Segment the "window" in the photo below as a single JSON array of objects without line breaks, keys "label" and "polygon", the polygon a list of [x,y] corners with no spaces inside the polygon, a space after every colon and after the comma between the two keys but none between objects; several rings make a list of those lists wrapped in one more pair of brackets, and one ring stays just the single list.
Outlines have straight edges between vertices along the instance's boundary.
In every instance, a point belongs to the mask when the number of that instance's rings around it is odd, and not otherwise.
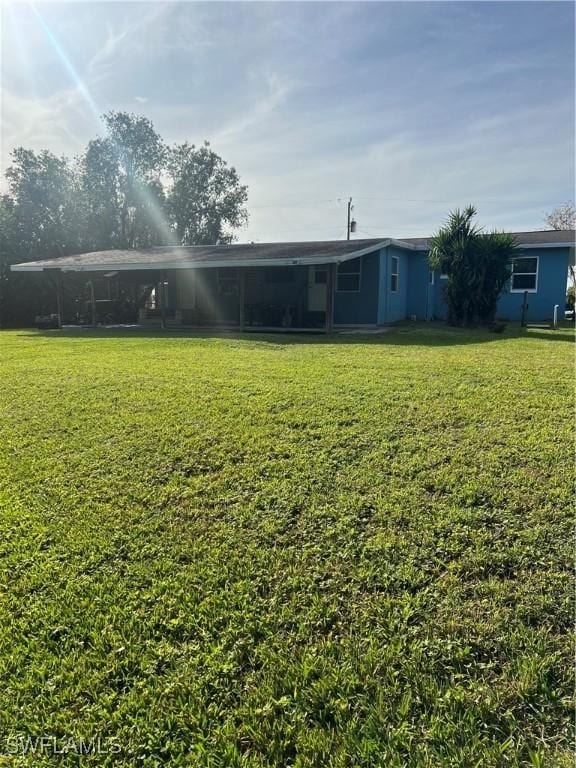
[{"label": "window", "polygon": [[398,292],[399,265],[399,258],[392,255],[391,260],[390,288],[390,292]]},{"label": "window", "polygon": [[520,257],[513,260],[511,266],[511,292],[522,292],[526,291],[533,292],[537,291],[538,263],[538,257]]},{"label": "window", "polygon": [[360,257],[344,262],[338,265],[336,280],[336,290],[339,292],[357,292],[360,290],[361,268],[361,258]]},{"label": "window", "polygon": [[323,268],[316,267],[314,273],[314,284],[327,284],[327,270]]},{"label": "window", "polygon": [[272,267],[264,270],[264,281],[269,284],[290,283],[294,281],[294,269],[291,267]]},{"label": "window", "polygon": [[229,296],[238,294],[238,271],[234,268],[230,268],[226,269],[218,269],[217,279],[218,287],[218,291],[220,294]]}]

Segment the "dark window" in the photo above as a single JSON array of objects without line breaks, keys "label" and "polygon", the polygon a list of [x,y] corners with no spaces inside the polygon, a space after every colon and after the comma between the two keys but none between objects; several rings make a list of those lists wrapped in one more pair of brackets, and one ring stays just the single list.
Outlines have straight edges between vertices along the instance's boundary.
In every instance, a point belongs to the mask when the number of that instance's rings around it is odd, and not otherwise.
[{"label": "dark window", "polygon": [[538,264],[538,257],[520,257],[512,261],[511,291],[535,291],[537,286]]},{"label": "dark window", "polygon": [[327,271],[325,270],[316,268],[314,275],[314,280],[315,284],[327,284]]},{"label": "dark window", "polygon": [[358,292],[360,289],[361,267],[361,260],[360,257],[344,262],[338,265],[336,284],[336,290],[340,292]]},{"label": "dark window", "polygon": [[390,292],[398,292],[399,272],[399,258],[392,255],[391,260],[390,288]]},{"label": "dark window", "polygon": [[294,281],[294,269],[291,267],[272,267],[264,270],[264,281],[267,283],[290,283]]}]

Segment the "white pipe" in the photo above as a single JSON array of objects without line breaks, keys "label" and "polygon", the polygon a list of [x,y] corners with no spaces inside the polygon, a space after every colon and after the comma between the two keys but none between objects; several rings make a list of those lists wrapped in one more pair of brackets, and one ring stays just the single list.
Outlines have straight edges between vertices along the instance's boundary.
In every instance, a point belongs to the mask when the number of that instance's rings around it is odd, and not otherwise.
[{"label": "white pipe", "polygon": [[553,328],[556,329],[558,328],[558,313],[559,305],[554,305],[553,322]]}]

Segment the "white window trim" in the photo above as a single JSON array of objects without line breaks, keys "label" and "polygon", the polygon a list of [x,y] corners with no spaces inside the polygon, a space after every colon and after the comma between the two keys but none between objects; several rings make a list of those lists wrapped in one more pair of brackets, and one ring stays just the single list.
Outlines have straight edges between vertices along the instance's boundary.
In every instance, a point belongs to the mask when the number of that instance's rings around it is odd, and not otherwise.
[{"label": "white window trim", "polygon": [[342,273],[341,277],[356,275],[358,275],[358,289],[342,289],[338,288],[338,276],[339,278],[338,270],[339,264],[336,268],[335,283],[335,293],[361,293],[362,273],[362,257],[358,257],[359,259],[359,268],[358,272],[350,273]]},{"label": "white window trim", "polygon": [[513,262],[517,260],[524,259],[536,259],[536,272],[524,273],[517,273],[520,274],[528,274],[530,275],[535,274],[536,277],[535,282],[535,287],[532,289],[517,289],[513,288],[513,278],[514,274],[512,270],[510,278],[510,293],[522,294],[526,292],[531,293],[538,293],[539,271],[539,256],[519,256],[511,261],[513,270]]},{"label": "white window trim", "polygon": [[[399,293],[399,274],[400,260],[398,256],[391,255],[390,276],[390,293]],[[395,275],[396,279],[396,287],[394,290],[392,287],[392,279]],[[396,272],[393,271],[394,261],[396,261]]]}]

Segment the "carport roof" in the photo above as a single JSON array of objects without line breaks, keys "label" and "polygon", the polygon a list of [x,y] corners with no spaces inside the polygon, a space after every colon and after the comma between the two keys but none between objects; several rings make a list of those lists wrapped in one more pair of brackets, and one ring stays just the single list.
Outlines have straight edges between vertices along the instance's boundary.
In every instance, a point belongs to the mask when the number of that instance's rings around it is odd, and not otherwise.
[{"label": "carport roof", "polygon": [[118,270],[175,269],[198,267],[273,266],[328,263],[351,259],[382,247],[390,241],[379,238],[348,241],[332,241],[191,246],[176,246],[160,247],[138,250],[110,250],[93,252],[47,260],[20,263],[12,266],[13,271],[40,271],[48,269],[61,269],[65,271],[103,271]]}]

